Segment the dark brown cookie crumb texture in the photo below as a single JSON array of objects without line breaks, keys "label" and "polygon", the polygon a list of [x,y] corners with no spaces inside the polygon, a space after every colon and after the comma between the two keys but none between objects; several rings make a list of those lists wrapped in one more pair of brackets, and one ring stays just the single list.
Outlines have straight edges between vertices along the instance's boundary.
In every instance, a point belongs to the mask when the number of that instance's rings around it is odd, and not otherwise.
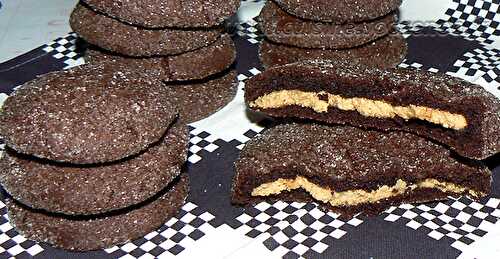
[{"label": "dark brown cookie crumb texture", "polygon": [[236,50],[230,35],[224,34],[217,41],[210,45],[196,50],[173,56],[142,58],[129,57],[105,51],[101,49],[95,48],[87,50],[85,60],[90,63],[117,62],[131,68],[145,68],[144,73],[150,74],[164,81],[177,81],[196,80],[203,79],[227,69],[233,64],[236,58]]},{"label": "dark brown cookie crumb texture", "polygon": [[264,67],[269,67],[283,65],[300,61],[319,59],[351,61],[373,67],[384,68],[390,68],[395,67],[403,61],[407,53],[407,43],[401,33],[391,34],[375,41],[355,48],[340,50],[329,50],[301,48],[273,43],[267,40],[263,41],[260,46],[260,59]]},{"label": "dark brown cookie crumb texture", "polygon": [[89,43],[100,47],[104,49],[124,55],[142,57],[160,55],[172,55],[179,54],[206,46],[216,41],[220,36],[221,32],[220,28],[215,28],[205,30],[161,29],[147,29],[135,27],[121,22],[109,17],[95,12],[83,5],[79,4],[73,11],[70,18],[70,25],[75,32]]},{"label": "dark brown cookie crumb texture", "polygon": [[212,27],[220,24],[226,19],[237,12],[240,2],[239,0],[194,0],[186,1],[156,0],[152,1],[136,0],[84,0],[89,6],[98,11],[107,14],[124,22],[148,28],[177,27],[185,28],[202,27]]},{"label": "dark brown cookie crumb texture", "polygon": [[277,43],[306,48],[335,49],[340,49],[351,48],[368,43],[384,36],[394,30],[394,26],[397,20],[396,14],[392,13],[378,19],[365,22],[338,25],[330,23],[325,23],[302,20],[291,15],[280,9],[280,7],[272,1],[268,1],[264,7],[260,15],[261,23],[261,28],[266,37],[270,40]]},{"label": "dark brown cookie crumb texture", "polygon": [[176,124],[169,129],[161,142],[134,157],[119,162],[93,166],[78,166],[55,163],[20,155],[11,150],[7,150],[0,162],[0,180],[4,188],[13,198],[30,207],[58,213],[79,215],[98,214],[130,206],[144,201],[157,193],[175,179],[180,172],[182,166],[186,160],[189,136],[186,125]]},{"label": "dark brown cookie crumb texture", "polygon": [[[244,148],[235,164],[236,175],[233,182],[232,199],[235,204],[247,204],[267,199],[302,200],[308,196],[301,190],[268,197],[251,197],[253,189],[265,183],[272,182],[278,179],[294,179],[298,176],[304,177],[314,184],[339,192],[356,189],[360,189],[368,191],[377,189],[384,185],[393,186],[399,178],[410,184],[431,178],[444,182],[449,182],[464,186],[483,194],[489,194],[491,186],[491,174],[485,166],[476,161],[467,160],[454,155],[447,149],[426,139],[404,132],[395,132],[385,133],[344,126],[335,127],[316,124],[293,124],[278,125],[249,141]],[[334,208],[337,212],[349,214],[361,211],[380,211],[390,205],[405,202],[424,202],[444,199],[448,193],[429,190],[416,190],[400,196],[392,197],[374,204],[363,204],[355,206]],[[309,197],[307,201],[313,201]]]},{"label": "dark brown cookie crumb texture", "polygon": [[311,109],[297,106],[290,106],[274,109],[256,109],[269,115],[277,117],[292,117],[308,119],[334,124],[346,124],[366,128],[373,128],[386,131],[391,130],[401,130],[427,137],[444,144],[463,156],[475,159],[483,159],[493,155],[500,151],[500,135],[496,133],[500,127],[500,101],[480,86],[447,75],[423,71],[398,68],[383,70],[345,62],[338,62],[322,60],[302,62],[271,68],[249,80],[246,85],[245,99],[247,104],[268,93],[279,90],[296,89],[308,92],[318,92],[322,91],[347,98],[359,97],[375,100],[384,101],[393,105],[407,106],[411,104],[440,110],[463,115],[467,121],[467,127],[460,130],[448,129],[434,124],[416,120],[405,120],[401,118],[384,119],[364,116],[355,111],[345,111],[335,108],[330,108],[324,113],[318,113]]},{"label": "dark brown cookie crumb texture", "polygon": [[49,73],[25,84],[6,100],[0,118],[0,133],[8,146],[18,152],[52,160],[80,164],[88,164],[115,161],[138,153],[160,139],[177,115],[176,105],[169,101],[167,92],[161,82],[157,79],[146,77],[137,70],[130,70],[114,64],[96,64],[81,66],[68,70]]},{"label": "dark brown cookie crumb texture", "polygon": [[102,249],[127,242],[147,234],[159,227],[170,218],[176,215],[184,203],[189,191],[189,181],[185,175],[172,188],[156,199],[140,207],[121,214],[88,219],[83,218],[79,219],[44,213],[39,211],[34,211],[11,200],[7,201],[7,208],[10,221],[21,234],[27,238],[35,241],[48,243],[58,248],[79,251],[85,251]]},{"label": "dark brown cookie crumb texture", "polygon": [[316,21],[331,22],[338,24],[342,24],[350,22],[358,22],[372,20],[392,12],[398,9],[402,2],[402,0],[338,0],[333,5],[331,1],[324,0],[316,1],[284,0],[274,0],[282,8],[291,14],[295,15],[304,19],[308,19]]},{"label": "dark brown cookie crumb texture", "polygon": [[202,81],[180,84],[165,84],[168,91],[170,100],[179,107],[179,120],[185,123],[191,123],[205,118],[216,112],[228,104],[234,97],[237,91],[237,87],[236,78],[237,74],[234,70],[221,75],[217,75],[217,77]]}]

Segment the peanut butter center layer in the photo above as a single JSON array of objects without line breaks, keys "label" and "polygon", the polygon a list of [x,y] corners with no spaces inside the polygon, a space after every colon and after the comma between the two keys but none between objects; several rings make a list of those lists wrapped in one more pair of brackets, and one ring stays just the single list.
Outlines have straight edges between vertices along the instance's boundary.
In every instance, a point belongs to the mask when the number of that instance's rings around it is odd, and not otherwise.
[{"label": "peanut butter center layer", "polygon": [[266,109],[273,108],[279,108],[294,105],[313,109],[316,113],[326,113],[331,106],[345,111],[356,111],[362,115],[367,117],[388,118],[400,117],[406,120],[413,119],[418,119],[426,121],[456,130],[464,129],[467,125],[466,118],[462,115],[423,106],[412,105],[406,106],[396,106],[383,101],[374,100],[363,98],[346,98],[324,92],[307,92],[299,90],[280,90],[262,96],[250,103],[250,107]]},{"label": "peanut butter center layer", "polygon": [[328,203],[333,206],[350,206],[368,203],[374,203],[381,200],[404,194],[405,192],[421,188],[430,188],[440,190],[444,192],[459,193],[467,193],[472,196],[479,197],[479,193],[473,190],[452,183],[444,182],[429,178],[415,184],[409,184],[403,180],[399,179],[394,186],[389,186],[385,185],[375,190],[369,191],[360,189],[336,192],[324,187],[312,183],[302,176],[298,176],[294,179],[279,179],[269,183],[265,183],[253,189],[251,196],[266,196],[278,194],[284,191],[289,191],[301,188],[308,192],[313,198],[324,203]]}]

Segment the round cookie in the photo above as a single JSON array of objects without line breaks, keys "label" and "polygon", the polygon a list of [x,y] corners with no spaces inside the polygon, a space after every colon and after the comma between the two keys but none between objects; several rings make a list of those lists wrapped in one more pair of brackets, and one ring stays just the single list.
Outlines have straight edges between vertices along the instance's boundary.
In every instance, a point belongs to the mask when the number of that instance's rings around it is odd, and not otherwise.
[{"label": "round cookie", "polygon": [[236,13],[240,3],[240,0],[197,0],[183,1],[161,0],[97,0],[84,0],[89,6],[95,10],[106,14],[124,22],[148,28],[155,28],[174,27],[183,28],[212,27],[220,24],[226,19]]},{"label": "round cookie", "polygon": [[337,0],[333,3],[327,0],[306,1],[294,0],[274,0],[278,5],[289,13],[302,18],[316,21],[331,22],[338,24],[342,24],[352,22],[357,22],[371,20],[388,14],[396,10],[401,4],[402,0]]},{"label": "round cookie", "polygon": [[200,82],[187,83],[183,84],[166,84],[166,86],[169,90],[170,100],[178,105],[179,109],[179,116],[180,120],[186,123],[191,123],[205,118],[221,109],[231,101],[236,94],[237,88],[237,83],[235,82],[237,74],[234,70],[223,75]]},{"label": "round cookie", "polygon": [[164,190],[152,199],[139,206],[130,208],[115,214],[103,215],[96,217],[69,217],[30,209],[11,200],[6,201],[10,223],[14,225],[17,231],[27,238],[35,241],[48,243],[59,248],[78,251],[98,250],[127,242],[143,236],[158,228],[170,218],[176,215],[184,203],[189,192],[189,179],[185,175],[169,188]]},{"label": "round cookie", "polygon": [[193,50],[206,46],[214,42],[220,37],[221,29],[201,30],[161,29],[145,29],[126,24],[104,15],[95,12],[79,3],[73,11],[70,18],[70,24],[73,30],[89,43],[96,45],[104,49],[125,55],[134,56],[174,55]]},{"label": "round cookie", "polygon": [[50,73],[26,83],[16,91],[5,101],[0,118],[0,134],[9,147],[21,153],[56,161],[78,164],[88,164],[115,161],[138,153],[160,139],[177,115],[177,106],[168,100],[168,96],[161,81],[142,75],[141,69],[135,70],[126,69],[116,64],[101,64],[85,65],[67,70]]},{"label": "round cookie", "polygon": [[279,6],[272,1],[268,1],[264,7],[260,15],[261,21],[261,28],[266,37],[273,42],[299,47],[310,48],[333,49],[341,49],[350,48],[362,45],[382,37],[392,31],[397,20],[396,15],[392,13],[378,19],[366,22],[337,25],[335,24],[309,21],[305,21],[291,15],[282,10]]},{"label": "round cookie", "polygon": [[78,166],[48,162],[17,154],[11,150],[7,150],[0,160],[0,180],[4,188],[13,198],[30,207],[58,213],[82,215],[98,214],[127,207],[144,201],[157,193],[177,177],[183,164],[186,160],[189,136],[186,125],[177,123],[167,131],[161,142],[151,147],[141,154],[124,161],[93,166]]},{"label": "round cookie", "polygon": [[236,58],[236,50],[233,41],[229,35],[223,34],[220,39],[208,46],[189,52],[173,56],[156,57],[148,58],[136,58],[119,55],[95,48],[86,51],[86,61],[90,63],[109,62],[118,62],[126,66],[133,67],[147,67],[147,72],[165,81],[179,81],[203,79],[209,76],[225,70],[233,64]]},{"label": "round cookie", "polygon": [[388,68],[395,67],[403,61],[407,53],[407,43],[401,33],[394,33],[386,36],[373,42],[354,48],[341,50],[308,49],[276,44],[266,40],[261,43],[259,52],[261,61],[264,67],[268,67],[288,64],[306,60],[322,59],[339,60],[348,60],[369,66],[384,68]]}]

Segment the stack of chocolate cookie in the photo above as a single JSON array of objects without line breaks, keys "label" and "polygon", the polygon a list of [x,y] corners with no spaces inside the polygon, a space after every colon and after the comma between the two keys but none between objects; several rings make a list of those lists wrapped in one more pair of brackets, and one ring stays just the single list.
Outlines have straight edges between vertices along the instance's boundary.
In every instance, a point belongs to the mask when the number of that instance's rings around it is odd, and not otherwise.
[{"label": "stack of chocolate cookie", "polygon": [[246,85],[245,100],[251,109],[279,118],[308,120],[276,126],[250,141],[245,147],[235,165],[236,171],[233,187],[233,201],[238,204],[254,203],[264,199],[277,199],[306,201],[313,200],[333,210],[349,216],[359,212],[374,214],[390,206],[406,202],[425,202],[445,199],[449,196],[466,195],[476,199],[488,195],[491,187],[491,172],[479,161],[500,152],[500,101],[480,86],[450,76],[421,71],[394,68],[385,70],[347,63],[318,60],[300,62],[271,68],[249,80]]},{"label": "stack of chocolate cookie", "polygon": [[265,67],[287,64],[303,60],[319,59],[338,60],[346,60],[380,68],[394,67],[401,63],[406,55],[407,47],[405,40],[400,33],[395,31],[394,25],[397,21],[397,9],[401,4],[401,0],[387,0],[375,1],[371,0],[313,1],[285,0],[269,0],[265,5],[260,16],[262,30],[266,37],[260,47],[260,58]]},{"label": "stack of chocolate cookie", "polygon": [[0,182],[9,195],[7,205],[10,221],[24,236],[30,239],[48,243],[61,248],[80,251],[105,248],[143,236],[161,225],[180,210],[188,194],[189,185],[187,177],[180,174],[186,159],[188,136],[187,127],[177,121],[177,108],[168,98],[168,92],[158,79],[146,76],[140,72],[144,67],[132,70],[114,63],[104,64],[90,64],[64,71],[50,73],[25,84],[6,100],[0,118],[0,134],[8,147],[0,161]]},{"label": "stack of chocolate cookie", "polygon": [[239,0],[220,0],[176,2],[168,1],[143,1],[139,0],[125,1],[82,0],[75,8],[70,19],[71,26],[78,35],[91,45],[86,54],[87,63],[115,62],[135,69],[139,66],[145,68],[142,72],[161,79],[170,90],[170,98],[177,102],[180,110],[180,116],[183,121],[192,122],[203,118],[223,107],[233,98],[236,92],[235,78],[236,74],[231,68],[236,56],[234,45],[229,35],[225,34],[222,23],[237,11]]}]

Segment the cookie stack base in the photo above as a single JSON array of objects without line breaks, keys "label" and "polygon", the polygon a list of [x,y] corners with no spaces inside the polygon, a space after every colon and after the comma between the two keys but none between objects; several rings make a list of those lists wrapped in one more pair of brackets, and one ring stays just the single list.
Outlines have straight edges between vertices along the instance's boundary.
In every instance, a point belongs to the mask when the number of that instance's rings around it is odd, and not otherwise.
[{"label": "cookie stack base", "polygon": [[52,214],[28,208],[12,200],[7,201],[8,214],[10,221],[23,236],[36,241],[49,243],[55,247],[77,251],[85,251],[101,249],[126,242],[140,237],[159,227],[171,217],[175,216],[183,205],[188,194],[189,182],[187,176],[184,176],[151,199],[137,206],[100,216],[86,217],[85,216],[77,217],[62,216],[58,214]]}]

